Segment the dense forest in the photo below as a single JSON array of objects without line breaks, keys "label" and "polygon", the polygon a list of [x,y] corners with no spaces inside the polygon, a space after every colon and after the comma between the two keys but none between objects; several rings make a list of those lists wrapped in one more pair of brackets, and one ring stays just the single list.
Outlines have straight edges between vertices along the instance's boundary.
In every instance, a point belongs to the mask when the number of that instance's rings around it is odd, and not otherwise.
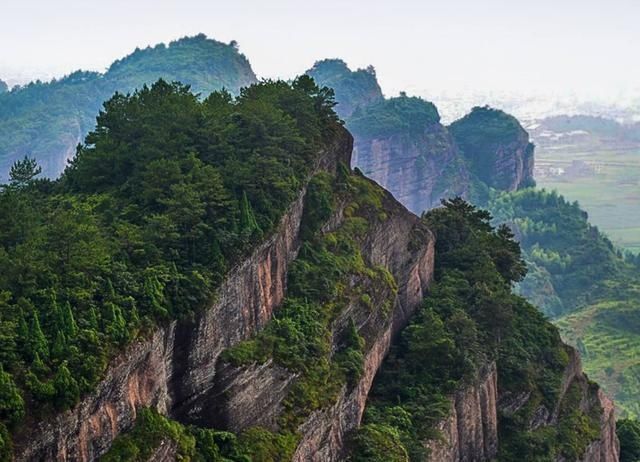
[{"label": "dense forest", "polygon": [[637,305],[640,294],[640,282],[638,258],[630,254],[623,254],[595,227],[589,224],[587,215],[576,202],[570,202],[556,193],[543,190],[527,189],[512,193],[495,195],[488,206],[495,216],[495,221],[509,224],[518,236],[530,271],[518,288],[518,292],[534,303],[558,325],[565,339],[580,351],[587,372],[602,385],[615,399],[622,416],[640,416],[640,404],[637,398],[640,387],[640,365],[637,354],[640,349],[640,316]]},{"label": "dense forest", "polygon": [[426,456],[424,442],[439,437],[435,424],[447,415],[450,406],[449,397],[466,383],[474,383],[481,369],[494,360],[498,365],[498,386],[504,394],[513,391],[531,393],[531,403],[515,413],[499,415],[500,441],[499,461],[550,460],[562,456],[570,460],[578,460],[587,444],[598,435],[599,420],[570,407],[577,403],[564,403],[562,425],[528,430],[533,411],[540,403],[552,410],[557,403],[559,386],[568,357],[557,330],[531,305],[522,298],[511,293],[511,284],[522,279],[526,272],[518,245],[507,227],[491,228],[490,214],[459,199],[454,199],[426,214],[423,219],[436,234],[436,268],[435,283],[420,312],[402,333],[375,380],[368,404],[363,425],[354,437],[352,461],[421,461]]},{"label": "dense forest", "polygon": [[144,336],[155,324],[192,315],[210,300],[227,270],[270,232],[314,168],[314,155],[333,137],[339,126],[330,89],[319,89],[309,77],[303,76],[291,83],[265,82],[243,89],[237,98],[226,92],[215,92],[201,101],[183,85],[161,80],[130,95],[117,94],[106,102],[95,127],[58,181],[36,179],[40,167],[29,157],[12,165],[9,182],[0,189],[0,424],[3,458],[8,458],[11,450],[9,433],[27,418],[39,418],[52,412],[68,409],[97,384],[110,358],[136,337]]},{"label": "dense forest", "polygon": [[383,98],[382,92],[376,78],[375,69],[371,66],[365,69],[350,70],[345,62],[339,59],[327,59],[316,62],[306,73],[320,84],[334,89],[338,103],[335,111],[343,118],[348,119],[357,108],[363,109],[371,104],[381,102]]},{"label": "dense forest", "polygon": [[236,43],[226,44],[212,40],[202,34],[197,36],[184,38],[170,43],[136,50],[132,54],[113,63],[105,73],[77,71],[63,78],[45,83],[37,81],[4,93],[0,92],[0,181],[6,181],[9,169],[13,162],[27,155],[35,158],[43,168],[43,175],[52,178],[59,175],[65,167],[66,161],[74,156],[76,146],[95,125],[95,117],[104,101],[117,91],[124,94],[163,78],[167,81],[179,81],[189,85],[194,92],[206,95],[215,90],[225,89],[235,94],[243,87],[256,82],[256,78],[246,58],[238,52]]}]

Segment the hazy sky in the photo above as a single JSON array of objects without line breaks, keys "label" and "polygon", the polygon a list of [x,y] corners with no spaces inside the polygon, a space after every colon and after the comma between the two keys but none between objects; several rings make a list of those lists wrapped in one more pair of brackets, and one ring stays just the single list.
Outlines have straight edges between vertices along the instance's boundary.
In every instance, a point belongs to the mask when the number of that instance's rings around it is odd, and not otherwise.
[{"label": "hazy sky", "polygon": [[403,89],[415,93],[469,90],[531,92],[545,91],[574,92],[588,96],[612,95],[640,84],[640,0],[398,0],[388,1],[320,0],[312,2],[281,0],[179,0],[0,0],[0,78],[18,75],[60,75],[78,68],[102,70],[113,60],[131,52],[135,48],[202,32],[221,41],[238,40],[241,50],[250,60],[256,73],[262,77],[290,77],[310,67],[315,60],[327,57],[342,57],[354,68],[373,64],[386,94],[394,94]]}]

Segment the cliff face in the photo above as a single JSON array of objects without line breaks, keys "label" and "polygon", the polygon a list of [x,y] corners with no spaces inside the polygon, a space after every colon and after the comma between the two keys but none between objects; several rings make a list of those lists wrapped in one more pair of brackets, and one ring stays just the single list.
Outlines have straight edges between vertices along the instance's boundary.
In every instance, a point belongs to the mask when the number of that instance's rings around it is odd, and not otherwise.
[{"label": "cliff face", "polygon": [[447,129],[437,122],[425,127],[420,133],[414,134],[400,132],[385,136],[373,134],[356,134],[354,143],[353,166],[362,170],[364,174],[371,178],[388,190],[404,205],[418,215],[423,212],[439,205],[441,199],[458,196],[469,197],[471,185],[471,178],[467,166],[461,157],[460,153]]},{"label": "cliff face", "polygon": [[450,125],[449,129],[456,143],[469,163],[474,174],[487,185],[500,190],[513,191],[533,184],[534,150],[533,144],[529,142],[529,135],[520,124],[516,118],[499,110],[494,109],[486,107],[476,107],[466,116]]},{"label": "cliff face", "polygon": [[[387,216],[385,220],[371,227],[362,239],[361,252],[368,265],[385,267],[393,276],[398,286],[397,293],[383,287],[366,287],[366,293],[372,297],[369,307],[364,307],[356,297],[344,307],[332,325],[332,350],[337,351],[340,341],[339,334],[353,321],[359,334],[365,341],[363,372],[356,384],[344,384],[332,406],[312,412],[297,429],[301,439],[293,457],[293,461],[338,461],[343,454],[345,435],[359,425],[374,377],[388,351],[393,337],[407,322],[422,300],[432,276],[434,244],[431,234],[416,217],[386,194],[383,200],[383,208]],[[268,362],[262,365],[234,367],[228,364],[222,365],[213,406],[213,420],[225,428],[238,432],[257,425],[278,431],[278,418],[286,392],[296,378],[295,374]],[[341,225],[343,212],[339,210],[323,230],[328,232]],[[349,285],[356,287],[367,283],[355,277]],[[394,300],[389,313],[384,307],[386,300]]]},{"label": "cliff face", "polygon": [[475,385],[465,387],[457,392],[451,399],[451,405],[448,417],[435,426],[441,433],[443,439],[427,441],[425,445],[429,451],[429,460],[441,462],[474,461],[490,460],[496,456],[498,447],[498,426],[497,403],[498,397],[496,364],[493,363],[480,373]]},{"label": "cliff face", "polygon": [[[498,384],[498,374],[496,364],[492,363],[481,372],[473,384],[465,386],[450,398],[451,405],[448,417],[439,422],[436,426],[441,435],[442,439],[426,441],[425,446],[430,452],[427,460],[435,462],[456,462],[489,461],[498,455],[498,441],[499,415],[511,415],[528,404],[530,398],[528,394],[516,395],[500,391]],[[533,411],[529,424],[531,430],[558,424],[562,418],[561,409],[567,405],[567,392],[573,385],[579,388],[579,408],[586,415],[596,415],[599,422],[599,436],[586,447],[580,462],[614,462],[619,460],[619,443],[616,435],[614,409],[613,404],[595,384],[589,382],[582,369],[578,353],[570,348],[570,359],[564,372],[558,401],[554,410],[548,410],[542,405]],[[562,456],[557,456],[557,462],[569,462]]]},{"label": "cliff face", "polygon": [[[32,460],[87,461],[94,460],[107,450],[116,436],[133,425],[139,406],[150,406],[169,416],[192,422],[205,421],[208,410],[204,407],[213,389],[218,355],[226,348],[251,336],[269,320],[274,309],[281,301],[284,295],[288,265],[296,255],[299,244],[298,233],[302,216],[305,188],[290,207],[273,236],[261,245],[246,259],[229,273],[210,308],[192,322],[174,322],[157,330],[145,340],[138,341],[127,348],[111,365],[95,392],[85,398],[73,409],[41,422],[26,426],[15,438],[16,460]],[[337,138],[332,148],[318,154],[318,170],[335,171],[339,162],[349,164],[353,138],[344,130]]]}]

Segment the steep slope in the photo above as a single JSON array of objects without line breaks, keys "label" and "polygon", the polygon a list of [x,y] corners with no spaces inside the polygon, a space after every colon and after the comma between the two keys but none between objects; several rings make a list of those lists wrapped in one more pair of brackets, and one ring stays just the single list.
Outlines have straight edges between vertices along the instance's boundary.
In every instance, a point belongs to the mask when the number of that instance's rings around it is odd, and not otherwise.
[{"label": "steep slope", "polygon": [[404,331],[376,378],[365,416],[365,424],[355,436],[352,444],[354,461],[405,460],[461,461],[582,460],[589,461],[618,460],[618,449],[612,404],[582,372],[578,354],[562,343],[556,329],[523,299],[510,293],[510,282],[523,276],[523,267],[518,248],[507,228],[492,230],[488,223],[489,215],[457,199],[427,214],[425,220],[437,235],[435,282],[422,308]]},{"label": "steep slope", "polygon": [[521,188],[533,185],[534,147],[529,141],[529,135],[515,118],[502,111],[487,107],[474,107],[469,114],[451,124],[449,130],[465,157],[470,163],[472,169],[481,181],[491,188],[508,191],[514,191]]},{"label": "steep slope", "polygon": [[419,214],[438,205],[442,198],[460,196],[469,197],[474,189],[472,175],[447,129],[439,123],[439,115],[434,105],[418,98],[403,96],[389,99],[355,112],[346,124],[355,136],[353,165],[358,167],[366,175],[387,189],[406,206],[415,213]]},{"label": "steep slope", "polygon": [[640,346],[638,316],[640,285],[637,260],[630,256],[625,258],[600,231],[589,223],[587,215],[576,202],[571,203],[557,193],[540,190],[527,189],[513,193],[499,195],[491,200],[489,207],[497,222],[507,223],[516,233],[528,262],[529,273],[517,290],[533,302],[560,327],[563,338],[579,350],[589,376],[598,381],[609,395],[615,398],[620,415],[638,416],[640,412],[638,393],[640,387],[636,374],[640,366],[637,353]]},{"label": "steep slope", "polygon": [[477,107],[467,116],[448,127],[441,125],[437,108],[431,103],[415,97],[408,97],[403,93],[397,98],[384,99],[372,70],[351,71],[342,60],[325,60],[317,62],[308,72],[320,85],[334,88],[337,102],[337,110],[354,136],[355,144],[353,165],[389,191],[413,212],[419,214],[439,205],[442,199],[460,196],[484,204],[489,198],[488,188],[512,191],[533,183],[533,146],[529,141],[528,135],[516,119],[500,111]]},{"label": "steep slope", "polygon": [[[227,340],[210,329],[197,334],[190,322],[206,307],[216,305],[223,312],[213,315],[238,317],[249,326],[261,325],[283,290],[281,285],[255,292],[241,293],[245,284],[232,277],[261,281],[286,271],[286,262],[294,252],[295,229],[288,232],[285,217],[301,213],[301,194],[310,175],[317,169],[334,170],[341,152],[348,163],[352,139],[338,123],[327,96],[306,76],[291,83],[273,82],[255,85],[234,100],[226,93],[215,93],[201,102],[183,86],[162,81],[129,96],[115,95],[106,105],[96,128],[61,179],[55,181],[33,180],[34,167],[29,161],[21,165],[22,175],[0,191],[0,308],[1,354],[0,452],[5,457],[12,447],[9,432],[16,434],[19,451],[66,452],[67,437],[73,454],[89,454],[100,449],[100,441],[88,449],[77,441],[91,441],[100,427],[116,433],[132,417],[124,412],[149,399],[160,401],[163,392],[174,394],[183,402],[209,386],[206,373],[198,374],[199,365],[206,371]],[[203,338],[215,344],[201,355],[188,358],[175,353],[178,366],[191,365],[185,370],[161,368],[164,348],[170,349],[176,320],[184,321],[177,345]],[[273,257],[263,254],[253,266],[247,257],[266,242],[276,246]],[[145,371],[153,375],[170,374],[178,383],[151,386]],[[246,300],[256,308],[250,311],[223,309],[229,301]],[[29,439],[36,425],[44,425],[35,444]],[[269,241],[279,224],[285,228],[279,240]],[[241,327],[226,334],[233,340],[247,331]],[[119,425],[115,419],[117,409],[124,409]],[[60,427],[72,432],[63,438]],[[77,404],[88,395],[86,407]]]},{"label": "steep slope", "polygon": [[356,109],[363,108],[383,100],[382,91],[377,81],[375,71],[372,66],[354,71],[350,70],[345,62],[339,59],[327,59],[316,62],[306,73],[322,86],[327,86],[334,89],[337,103],[336,112],[344,119],[348,119]]},{"label": "steep slope", "polygon": [[142,50],[138,49],[130,55],[113,63],[105,74],[77,71],[59,80],[47,83],[35,82],[2,94],[0,98],[0,181],[5,182],[9,169],[13,162],[27,155],[35,157],[43,168],[43,176],[54,178],[60,174],[74,154],[76,146],[95,125],[95,118],[104,101],[117,91],[125,94],[161,78],[191,85],[193,90],[206,96],[211,92],[223,88],[235,93],[242,87],[256,82],[256,78],[246,58],[239,53],[234,43],[228,45],[207,38],[202,35],[180,39],[167,45],[161,44]]}]

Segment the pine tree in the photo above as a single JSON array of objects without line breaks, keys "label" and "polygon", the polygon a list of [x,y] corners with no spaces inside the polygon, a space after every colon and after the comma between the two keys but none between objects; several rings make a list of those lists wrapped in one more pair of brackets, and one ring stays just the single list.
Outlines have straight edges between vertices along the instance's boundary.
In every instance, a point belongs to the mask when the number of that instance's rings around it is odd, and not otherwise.
[{"label": "pine tree", "polygon": [[240,229],[241,233],[245,233],[248,235],[252,235],[255,233],[261,234],[261,230],[258,224],[254,213],[250,203],[247,196],[246,192],[243,192],[242,199],[240,205]]},{"label": "pine tree", "polygon": [[10,374],[5,371],[0,363],[0,421],[8,423],[9,427],[19,422],[24,416],[25,411],[24,406],[24,401]]},{"label": "pine tree", "polygon": [[69,339],[74,338],[77,334],[78,328],[73,313],[70,303],[67,301],[63,310],[62,311],[63,320],[64,324],[64,332]]},{"label": "pine tree", "polygon": [[49,358],[49,350],[47,340],[41,328],[38,314],[34,312],[32,320],[29,337],[30,343],[30,351],[33,359],[37,353],[41,358],[45,360]]},{"label": "pine tree", "polygon": [[79,387],[68,368],[66,360],[64,361],[57,370],[53,383],[55,392],[55,400],[56,406],[60,409],[67,409],[73,406],[79,398]]}]

